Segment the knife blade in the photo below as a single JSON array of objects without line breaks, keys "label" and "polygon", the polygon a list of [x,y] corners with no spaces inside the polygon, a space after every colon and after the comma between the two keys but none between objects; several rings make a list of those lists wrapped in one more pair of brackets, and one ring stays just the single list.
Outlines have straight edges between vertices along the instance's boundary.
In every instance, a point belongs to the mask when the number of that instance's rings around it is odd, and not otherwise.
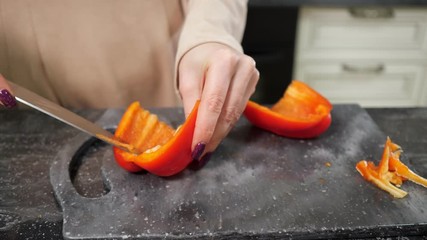
[{"label": "knife blade", "polygon": [[134,146],[121,142],[114,135],[103,128],[90,121],[67,109],[49,100],[44,98],[29,90],[13,82],[7,81],[12,90],[16,100],[26,105],[44,113],[73,127],[82,131],[103,141],[107,143],[115,146],[126,151],[136,154],[138,153]]}]

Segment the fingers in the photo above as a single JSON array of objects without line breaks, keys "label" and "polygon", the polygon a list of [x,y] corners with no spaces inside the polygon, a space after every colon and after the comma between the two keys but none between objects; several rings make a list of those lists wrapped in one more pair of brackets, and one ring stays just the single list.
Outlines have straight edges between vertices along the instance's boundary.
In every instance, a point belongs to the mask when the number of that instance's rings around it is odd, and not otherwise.
[{"label": "fingers", "polygon": [[225,102],[226,102],[232,78],[234,76],[236,67],[238,63],[238,59],[232,51],[228,50],[219,50],[213,56],[207,68],[205,75],[205,79],[196,123],[195,130],[193,137],[193,146],[194,150],[197,150],[193,157],[199,159],[203,153],[207,145],[208,147],[216,129],[217,123],[222,113]]},{"label": "fingers", "polygon": [[222,140],[230,131],[242,114],[250,97],[254,93],[259,76],[253,59],[224,45],[216,43],[206,43],[194,48],[185,54],[182,58],[179,65],[179,89],[183,102],[186,115],[187,117],[196,102],[200,98],[200,103],[193,137],[192,150],[192,157],[200,163],[206,163],[212,151],[214,151]]},{"label": "fingers", "polygon": [[0,73],[0,105],[2,105],[7,108],[12,108],[16,106],[17,104],[15,98],[11,93],[11,91],[9,85],[8,85],[6,80]]},{"label": "fingers", "polygon": [[245,55],[239,62],[239,66],[231,82],[227,97],[213,135],[206,149],[206,152],[211,152],[217,148],[223,138],[225,138],[234,126],[242,114],[250,97],[254,93],[259,77],[259,72],[255,67],[255,63],[253,59]]},{"label": "fingers", "polygon": [[[183,103],[185,118],[190,114],[194,106],[195,102],[201,98],[202,88],[204,82],[203,79],[203,70],[198,71],[193,68],[189,67],[180,67],[179,78],[181,81],[179,83],[179,90]],[[185,81],[181,80],[185,79]]]},{"label": "fingers", "polygon": [[248,56],[242,55],[238,57],[232,53],[228,53],[220,52],[221,61],[216,61],[211,64],[205,75],[205,82],[202,95],[201,104],[199,107],[198,118],[196,124],[193,140],[193,145],[195,150],[194,159],[204,159],[212,153],[231,130],[242,114],[250,97],[255,90],[256,85],[259,78],[259,73],[256,68],[254,60]]}]

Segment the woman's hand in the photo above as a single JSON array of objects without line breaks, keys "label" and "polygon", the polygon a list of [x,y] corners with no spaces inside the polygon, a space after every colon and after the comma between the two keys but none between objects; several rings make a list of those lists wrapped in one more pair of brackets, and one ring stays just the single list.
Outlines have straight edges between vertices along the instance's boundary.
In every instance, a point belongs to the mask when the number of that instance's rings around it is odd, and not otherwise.
[{"label": "woman's hand", "polygon": [[17,104],[15,98],[11,93],[10,88],[7,83],[5,78],[0,74],[0,105],[2,105],[7,108],[11,108],[16,106]]},{"label": "woman's hand", "polygon": [[183,101],[186,117],[190,113],[195,102],[199,99],[201,100],[198,113],[193,140],[193,159],[205,163],[224,137],[228,134],[243,112],[250,97],[254,92],[259,78],[259,73],[252,58],[237,51],[225,45],[218,43],[205,43],[192,49],[183,56],[178,67],[179,89]]}]

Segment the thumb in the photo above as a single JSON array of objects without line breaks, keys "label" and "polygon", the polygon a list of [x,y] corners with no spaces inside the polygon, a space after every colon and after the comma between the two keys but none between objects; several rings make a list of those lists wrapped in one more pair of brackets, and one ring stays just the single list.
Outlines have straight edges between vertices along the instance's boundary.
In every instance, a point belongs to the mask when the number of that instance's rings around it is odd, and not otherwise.
[{"label": "thumb", "polygon": [[186,119],[191,112],[197,100],[201,98],[202,87],[203,81],[203,76],[202,72],[195,71],[194,68],[189,68],[182,64],[179,69],[178,77],[178,87],[183,103],[184,110]]}]

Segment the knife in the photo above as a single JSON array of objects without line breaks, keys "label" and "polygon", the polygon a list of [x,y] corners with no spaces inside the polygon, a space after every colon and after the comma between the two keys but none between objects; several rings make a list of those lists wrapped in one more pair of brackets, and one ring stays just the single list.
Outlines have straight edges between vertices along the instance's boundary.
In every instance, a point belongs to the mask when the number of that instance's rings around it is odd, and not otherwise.
[{"label": "knife", "polygon": [[111,133],[107,131],[103,128],[67,109],[62,107],[55,103],[49,100],[44,98],[29,90],[24,88],[13,82],[7,81],[12,90],[16,100],[26,105],[42,112],[67,124],[82,131],[103,141],[107,143],[115,146],[123,150],[136,154],[138,154],[137,150],[132,146],[128,144],[124,143],[120,141]]}]

